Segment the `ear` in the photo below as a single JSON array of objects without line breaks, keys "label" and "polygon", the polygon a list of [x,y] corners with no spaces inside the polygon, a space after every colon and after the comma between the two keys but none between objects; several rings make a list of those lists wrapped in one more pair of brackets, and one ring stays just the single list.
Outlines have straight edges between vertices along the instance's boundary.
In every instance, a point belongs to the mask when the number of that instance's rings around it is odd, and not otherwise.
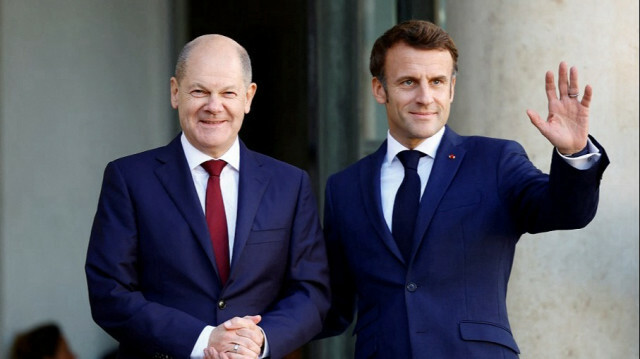
[{"label": "ear", "polygon": [[450,103],[452,103],[454,98],[455,90],[455,86],[457,77],[456,76],[452,76],[451,80],[450,93]]},{"label": "ear", "polygon": [[372,89],[373,95],[377,102],[381,104],[383,104],[387,103],[387,95],[383,85],[379,80],[377,77],[373,77],[372,82]]},{"label": "ear", "polygon": [[171,77],[170,81],[171,103],[172,108],[177,109],[178,107],[178,89],[179,91],[178,83],[177,79],[175,77]]},{"label": "ear", "polygon": [[255,83],[251,83],[248,88],[246,94],[245,110],[245,114],[248,114],[250,111],[252,100],[254,97],[257,90],[257,84]]}]

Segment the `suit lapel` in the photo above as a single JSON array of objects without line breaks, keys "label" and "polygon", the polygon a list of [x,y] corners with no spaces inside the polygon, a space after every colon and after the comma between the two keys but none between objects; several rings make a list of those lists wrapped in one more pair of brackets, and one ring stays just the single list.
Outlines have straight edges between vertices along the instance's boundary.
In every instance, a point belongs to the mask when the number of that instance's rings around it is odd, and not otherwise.
[{"label": "suit lapel", "polygon": [[380,178],[381,174],[381,167],[386,153],[387,143],[385,140],[377,151],[364,160],[359,172],[359,177],[361,193],[365,209],[370,222],[383,242],[398,260],[404,263],[404,259],[387,225],[382,211]]},{"label": "suit lapel", "polygon": [[414,245],[412,253],[414,257],[423,240],[427,229],[441,200],[449,187],[463,160],[466,150],[458,145],[460,141],[460,136],[447,127],[437,152],[426,188],[420,202],[413,241]]},{"label": "suit lapel", "polygon": [[205,216],[203,212],[194,186],[193,181],[180,140],[180,136],[178,136],[157,156],[157,160],[161,163],[155,171],[156,175],[182,215],[192,230],[196,239],[200,244],[207,255],[213,268],[217,272],[213,251],[209,235]]},{"label": "suit lapel", "polygon": [[246,243],[250,233],[258,208],[260,202],[263,196],[270,178],[269,174],[263,167],[261,162],[252,151],[248,150],[242,141],[240,141],[240,170],[238,192],[238,207],[235,236],[235,241],[233,251],[233,257],[231,265],[231,276],[235,265],[236,259],[240,258],[240,254]]}]

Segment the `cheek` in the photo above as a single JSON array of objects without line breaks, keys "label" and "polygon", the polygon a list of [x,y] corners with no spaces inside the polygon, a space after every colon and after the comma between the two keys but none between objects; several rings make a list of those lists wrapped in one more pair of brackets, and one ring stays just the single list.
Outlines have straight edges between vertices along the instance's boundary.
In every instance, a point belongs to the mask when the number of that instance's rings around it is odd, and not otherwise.
[{"label": "cheek", "polygon": [[250,106],[245,102],[244,101],[240,102],[236,102],[230,102],[225,105],[226,112],[233,117],[233,118],[238,119],[242,117],[247,113],[249,112]]},{"label": "cheek", "polygon": [[386,106],[389,107],[396,109],[396,111],[400,112],[401,111],[405,108],[411,105],[411,100],[407,98],[409,96],[401,96],[395,95],[397,96],[391,96],[386,99],[387,101]]},{"label": "cheek", "polygon": [[441,91],[436,98],[436,102],[440,104],[443,107],[448,107],[451,102],[452,102],[452,98],[448,90],[448,89],[445,91]]},{"label": "cheek", "polygon": [[179,119],[180,123],[183,127],[188,126],[189,126],[192,121],[190,119],[191,116],[190,115],[187,111],[180,107],[178,112],[179,114]]}]

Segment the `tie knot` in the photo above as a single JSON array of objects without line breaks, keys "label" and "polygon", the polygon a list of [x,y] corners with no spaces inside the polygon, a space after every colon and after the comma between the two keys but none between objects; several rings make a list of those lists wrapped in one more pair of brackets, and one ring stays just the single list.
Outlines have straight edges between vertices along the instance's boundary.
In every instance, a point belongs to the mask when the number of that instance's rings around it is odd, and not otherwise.
[{"label": "tie knot", "polygon": [[397,156],[405,168],[408,169],[417,170],[417,168],[420,157],[424,156],[425,154],[419,151],[413,150],[405,150],[398,153]]},{"label": "tie knot", "polygon": [[205,162],[204,161],[201,165],[209,174],[211,176],[220,176],[221,171],[225,167],[227,163],[225,161],[221,160],[210,160]]}]

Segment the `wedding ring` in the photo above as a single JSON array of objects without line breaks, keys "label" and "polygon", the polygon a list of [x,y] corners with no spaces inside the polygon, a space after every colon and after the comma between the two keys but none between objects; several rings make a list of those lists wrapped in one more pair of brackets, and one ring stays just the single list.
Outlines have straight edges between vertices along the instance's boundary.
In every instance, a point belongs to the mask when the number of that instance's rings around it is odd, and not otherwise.
[{"label": "wedding ring", "polygon": [[577,94],[569,94],[567,95],[571,98],[575,98],[579,96],[579,93],[575,93]]},{"label": "wedding ring", "polygon": [[233,352],[236,353],[237,353],[239,348],[239,344],[236,343],[233,348]]}]

